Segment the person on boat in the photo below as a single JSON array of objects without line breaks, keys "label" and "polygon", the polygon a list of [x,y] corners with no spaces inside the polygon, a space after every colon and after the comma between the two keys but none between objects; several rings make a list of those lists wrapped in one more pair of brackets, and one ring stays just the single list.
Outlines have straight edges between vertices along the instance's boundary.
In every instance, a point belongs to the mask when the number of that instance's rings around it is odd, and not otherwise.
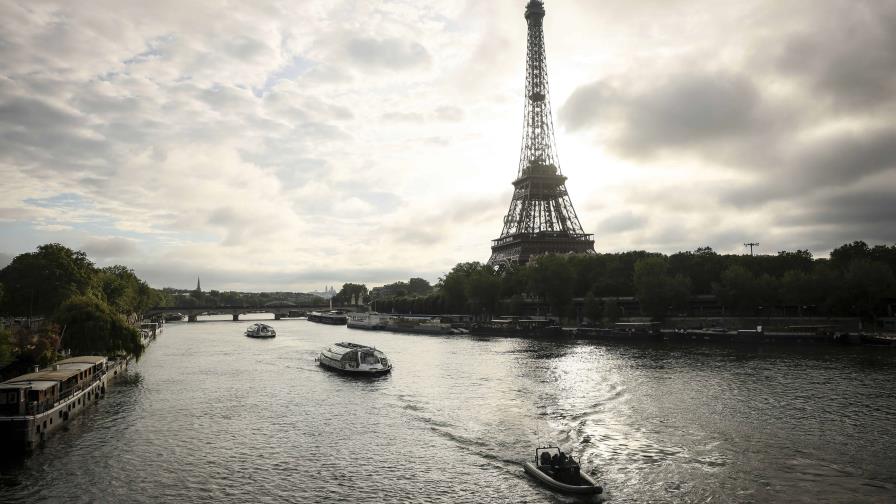
[{"label": "person on boat", "polygon": [[545,451],[543,452],[542,452],[540,456],[540,460],[539,464],[543,466],[546,466],[551,465],[551,455],[549,452]]}]

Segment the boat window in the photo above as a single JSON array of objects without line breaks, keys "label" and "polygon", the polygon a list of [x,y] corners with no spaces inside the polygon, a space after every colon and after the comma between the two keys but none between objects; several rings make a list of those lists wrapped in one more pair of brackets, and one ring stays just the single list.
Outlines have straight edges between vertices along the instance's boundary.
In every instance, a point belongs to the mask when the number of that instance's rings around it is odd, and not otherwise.
[{"label": "boat window", "polygon": [[372,365],[377,364],[379,364],[379,360],[374,354],[368,353],[363,353],[361,357],[362,357],[361,362],[364,364]]}]

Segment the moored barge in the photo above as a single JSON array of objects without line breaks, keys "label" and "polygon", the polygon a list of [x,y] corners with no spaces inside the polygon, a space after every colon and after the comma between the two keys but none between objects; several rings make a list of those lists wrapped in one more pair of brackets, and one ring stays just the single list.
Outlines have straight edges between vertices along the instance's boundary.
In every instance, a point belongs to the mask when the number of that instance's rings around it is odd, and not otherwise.
[{"label": "moored barge", "polygon": [[78,356],[59,361],[49,368],[20,376],[0,383],[0,446],[5,451],[32,449],[50,434],[64,425],[87,406],[104,396],[109,380],[123,372],[127,365],[127,359],[112,361],[102,356]]},{"label": "moored barge", "polygon": [[354,312],[347,315],[347,327],[352,328],[374,330],[380,330],[385,328],[389,316],[374,312]]},{"label": "moored barge", "polygon": [[345,325],[347,322],[347,317],[342,311],[317,312],[309,312],[306,319],[313,322],[335,325]]}]

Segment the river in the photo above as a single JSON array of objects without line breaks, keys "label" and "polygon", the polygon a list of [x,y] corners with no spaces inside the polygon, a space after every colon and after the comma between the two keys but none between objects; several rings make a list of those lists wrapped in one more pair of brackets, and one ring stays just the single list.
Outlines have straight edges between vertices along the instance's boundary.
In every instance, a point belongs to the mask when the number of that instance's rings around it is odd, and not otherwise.
[{"label": "river", "polygon": [[[253,340],[241,334],[250,321],[233,322],[228,319],[169,324],[124,379],[111,387],[106,397],[28,456],[4,459],[0,467],[0,501],[15,503],[62,502],[320,502],[533,503],[580,502],[545,490],[524,474],[519,463],[533,458],[535,446],[549,442],[570,449],[605,487],[609,502],[895,502],[896,493],[896,351],[888,349],[823,347],[811,348],[645,344],[635,345],[416,335],[361,331],[298,320],[270,321],[279,334],[272,340]],[[378,379],[355,379],[323,370],[313,361],[322,346],[344,340],[374,345],[386,352],[395,366],[392,374]]]}]

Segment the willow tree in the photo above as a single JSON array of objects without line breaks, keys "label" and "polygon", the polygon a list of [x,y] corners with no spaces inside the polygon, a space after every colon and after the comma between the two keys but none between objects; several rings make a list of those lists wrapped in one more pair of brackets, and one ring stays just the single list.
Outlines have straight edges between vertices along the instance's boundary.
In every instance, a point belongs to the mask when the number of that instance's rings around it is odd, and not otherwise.
[{"label": "willow tree", "polygon": [[139,356],[144,349],[139,331],[128,323],[122,315],[116,312],[105,303],[93,296],[78,295],[71,298],[60,307],[54,316],[54,321],[63,327],[62,347],[70,349],[73,354],[90,354],[109,355],[122,353]]}]

